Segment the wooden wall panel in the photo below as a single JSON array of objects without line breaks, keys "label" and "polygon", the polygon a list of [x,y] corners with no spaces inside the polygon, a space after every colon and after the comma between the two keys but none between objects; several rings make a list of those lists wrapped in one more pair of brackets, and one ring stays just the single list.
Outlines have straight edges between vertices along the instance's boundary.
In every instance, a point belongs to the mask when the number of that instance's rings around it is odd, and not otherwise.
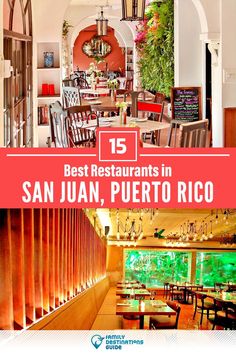
[{"label": "wooden wall panel", "polygon": [[59,286],[60,290],[60,305],[61,305],[65,302],[64,291],[64,251],[65,233],[65,211],[63,208],[60,212],[60,260],[59,265],[60,273],[59,277],[60,282]]},{"label": "wooden wall panel", "polygon": [[43,297],[42,274],[43,270],[42,249],[43,249],[42,242],[42,210],[40,209],[35,209],[34,212],[34,263],[35,277],[34,275],[35,283],[35,310],[36,318],[41,318],[43,315]]},{"label": "wooden wall panel", "polygon": [[60,210],[58,209],[56,210],[55,211],[55,307],[58,307],[60,304]]},{"label": "wooden wall panel", "polygon": [[43,274],[42,278],[43,288],[43,308],[44,314],[46,314],[50,311],[49,304],[49,210],[43,209],[42,212],[42,242],[43,240],[42,247],[42,254]]},{"label": "wooden wall panel", "polygon": [[68,250],[68,222],[69,214],[67,208],[65,211],[65,215],[64,232],[64,267],[63,271],[64,275],[63,283],[64,301],[67,301],[68,299],[67,295],[68,295],[68,256],[67,254]]},{"label": "wooden wall panel", "polygon": [[22,329],[26,327],[25,299],[25,288],[24,265],[24,227],[23,210],[19,209],[12,209],[10,213],[11,215],[11,233],[12,255],[12,276],[13,298],[14,320],[14,329],[18,330]]},{"label": "wooden wall panel", "polygon": [[49,218],[49,303],[50,311],[54,310],[55,308],[55,210],[51,209],[48,216]]},{"label": "wooden wall panel", "polygon": [[106,275],[106,247],[93,228],[82,209],[27,209],[23,210],[17,209],[11,210],[0,210],[0,280],[0,304],[1,308],[0,315],[0,329],[19,329],[26,328],[45,315],[77,296],[86,289],[90,288]]},{"label": "wooden wall panel", "polygon": [[25,263],[24,261],[25,287],[25,294],[26,316],[26,320],[27,324],[32,324],[36,320],[35,313],[35,282],[34,277],[35,273],[34,266],[34,210],[30,209],[23,210],[24,224],[24,249],[25,253],[24,257]]},{"label": "wooden wall panel", "polygon": [[13,324],[14,320],[13,311],[13,302],[12,281],[11,244],[10,221],[10,210],[0,210],[0,280],[1,278],[0,285],[0,330],[13,330]]}]

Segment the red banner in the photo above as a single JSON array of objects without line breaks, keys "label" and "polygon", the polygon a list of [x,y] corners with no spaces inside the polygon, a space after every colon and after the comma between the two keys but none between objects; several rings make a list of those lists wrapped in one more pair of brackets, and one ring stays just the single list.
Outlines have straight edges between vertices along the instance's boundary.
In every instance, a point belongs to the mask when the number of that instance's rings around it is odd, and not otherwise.
[{"label": "red banner", "polygon": [[80,208],[98,207],[121,208],[125,207],[188,208],[215,208],[224,207],[231,208],[235,207],[236,195],[235,183],[236,179],[236,149],[181,149],[141,148],[139,142],[139,131],[135,129],[119,129],[113,130],[99,129],[97,148],[93,149],[0,149],[1,168],[0,203],[0,208],[76,207]]}]

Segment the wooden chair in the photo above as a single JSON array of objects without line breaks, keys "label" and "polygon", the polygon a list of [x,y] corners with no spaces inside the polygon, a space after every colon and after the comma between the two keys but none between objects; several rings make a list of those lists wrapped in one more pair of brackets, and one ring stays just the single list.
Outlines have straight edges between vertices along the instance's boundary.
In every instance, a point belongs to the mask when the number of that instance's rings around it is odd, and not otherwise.
[{"label": "wooden chair", "polygon": [[155,94],[154,101],[154,103],[163,103],[165,101],[166,95],[162,93],[158,92]]},{"label": "wooden chair", "polygon": [[[137,117],[138,117],[140,112],[145,113],[147,114],[148,119],[157,121],[162,122],[164,109],[164,102],[162,103],[158,103],[143,101],[137,101],[137,113],[138,113]],[[151,143],[159,145],[160,143],[160,135],[161,131],[158,131],[155,135],[154,132],[144,134],[143,136],[143,140],[145,143],[149,137]]]},{"label": "wooden chair", "polygon": [[65,110],[66,108],[79,105],[80,107],[81,103],[81,99],[80,94],[78,88],[74,87],[64,87],[62,88],[63,92],[63,106]]},{"label": "wooden chair", "polygon": [[75,71],[72,75],[73,75],[73,79],[77,78],[78,77],[82,77],[80,78],[86,79],[86,72],[81,70],[79,70]]},{"label": "wooden chair", "polygon": [[219,299],[214,299],[214,305],[215,315],[213,321],[213,328],[214,330],[217,325],[226,329],[235,330],[236,328],[236,307],[229,303]]},{"label": "wooden chair", "polygon": [[[96,143],[96,136],[95,134],[96,126],[98,126],[98,122],[97,115],[91,110],[91,106],[76,106],[67,108],[66,129],[69,147],[94,147]],[[95,120],[94,129],[90,129],[86,128],[86,125],[90,119]]]},{"label": "wooden chair", "polygon": [[116,92],[117,95],[123,95],[128,94],[126,95],[131,94],[131,91],[124,89],[117,89]]},{"label": "wooden chair", "polygon": [[71,120],[74,119],[78,120],[76,121],[86,122],[86,123],[90,120],[96,120],[95,125],[98,125],[98,118],[95,112],[93,112],[90,105],[83,105],[81,106],[73,106],[69,107],[66,109],[67,115]]},{"label": "wooden chair", "polygon": [[179,289],[177,285],[171,284],[170,283],[169,290],[169,297],[172,301],[175,300],[182,301],[183,299],[183,290]]},{"label": "wooden chair", "polygon": [[200,324],[202,324],[203,316],[206,315],[207,315],[207,319],[209,318],[209,314],[211,310],[214,310],[214,304],[211,302],[205,301],[207,295],[198,293],[199,292],[195,292],[194,296],[195,298],[195,306],[193,318],[194,320],[198,309],[201,313]]},{"label": "wooden chair", "polygon": [[169,282],[165,282],[164,285],[164,297],[167,298],[169,297],[170,287],[170,286]]},{"label": "wooden chair", "polygon": [[176,329],[178,328],[178,324],[181,308],[178,304],[172,301],[167,301],[167,305],[173,309],[176,313],[176,314],[177,315],[168,317],[169,316],[152,316],[150,317],[149,328],[152,329],[158,329],[156,330],[162,329],[166,329],[164,330],[171,329]]},{"label": "wooden chair", "polygon": [[125,86],[125,89],[131,91],[133,90],[133,79],[127,79]]},{"label": "wooden chair", "polygon": [[63,147],[68,147],[67,135],[66,134],[65,123],[66,113],[63,109],[61,103],[58,101],[53,104],[51,104],[49,108],[50,112],[50,122],[51,138],[51,142],[55,144],[53,145],[58,148]]},{"label": "wooden chair", "polygon": [[192,287],[186,289],[186,294],[187,302],[188,304],[190,300],[190,303],[193,303],[195,294],[196,291],[200,292],[203,291],[203,285],[198,285],[194,286],[190,286]]},{"label": "wooden chair", "polygon": [[119,84],[119,89],[124,90],[126,89],[126,86],[127,78],[117,78],[117,80]]},{"label": "wooden chair", "polygon": [[214,285],[214,292],[221,292],[219,291],[223,290],[224,286],[224,284],[220,282],[215,282]]},{"label": "wooden chair", "polygon": [[228,287],[227,292],[235,292],[236,290],[236,285],[235,284],[231,285],[233,284],[228,284]]},{"label": "wooden chair", "polygon": [[208,121],[209,120],[205,119],[199,121],[181,124],[180,127],[180,147],[186,147],[201,148],[206,147],[207,143],[208,129]]},{"label": "wooden chair", "polygon": [[114,109],[114,107],[106,106],[102,106],[96,105],[96,109],[95,107],[94,109],[98,117],[104,117],[106,115],[111,116],[115,116],[119,114],[119,108],[115,107]]},{"label": "wooden chair", "polygon": [[74,87],[74,81],[71,79],[64,79],[62,82],[62,86],[67,87]]},{"label": "wooden chair", "polygon": [[86,79],[85,79],[81,77],[78,77],[74,79],[74,86],[78,88],[79,89],[89,89],[90,87]]}]

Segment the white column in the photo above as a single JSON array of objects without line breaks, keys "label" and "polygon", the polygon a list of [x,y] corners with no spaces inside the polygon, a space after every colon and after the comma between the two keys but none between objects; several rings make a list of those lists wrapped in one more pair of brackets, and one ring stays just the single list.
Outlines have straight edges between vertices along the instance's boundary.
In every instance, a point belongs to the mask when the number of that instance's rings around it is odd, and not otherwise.
[{"label": "white column", "polygon": [[214,41],[210,41],[208,47],[211,53],[212,59],[212,139],[213,147],[223,147],[224,143],[224,130],[222,100],[222,77],[221,72],[222,74],[221,53],[221,48],[220,44]]}]

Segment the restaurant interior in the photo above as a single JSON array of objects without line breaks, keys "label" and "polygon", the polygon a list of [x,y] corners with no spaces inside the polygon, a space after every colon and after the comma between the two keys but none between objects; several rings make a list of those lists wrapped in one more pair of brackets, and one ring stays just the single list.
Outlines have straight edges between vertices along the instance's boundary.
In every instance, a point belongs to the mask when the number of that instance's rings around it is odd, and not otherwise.
[{"label": "restaurant interior", "polygon": [[234,330],[236,322],[236,209],[36,209],[0,209],[0,216],[0,329],[5,330],[129,330]]},{"label": "restaurant interior", "polygon": [[123,126],[140,128],[140,135],[144,147],[236,147],[236,112],[236,70],[235,66],[236,58],[235,30],[236,4],[234,0],[215,1],[201,0],[58,0],[56,8],[53,0],[0,0],[0,116],[0,147],[94,147],[96,143],[96,127],[116,127]]}]

